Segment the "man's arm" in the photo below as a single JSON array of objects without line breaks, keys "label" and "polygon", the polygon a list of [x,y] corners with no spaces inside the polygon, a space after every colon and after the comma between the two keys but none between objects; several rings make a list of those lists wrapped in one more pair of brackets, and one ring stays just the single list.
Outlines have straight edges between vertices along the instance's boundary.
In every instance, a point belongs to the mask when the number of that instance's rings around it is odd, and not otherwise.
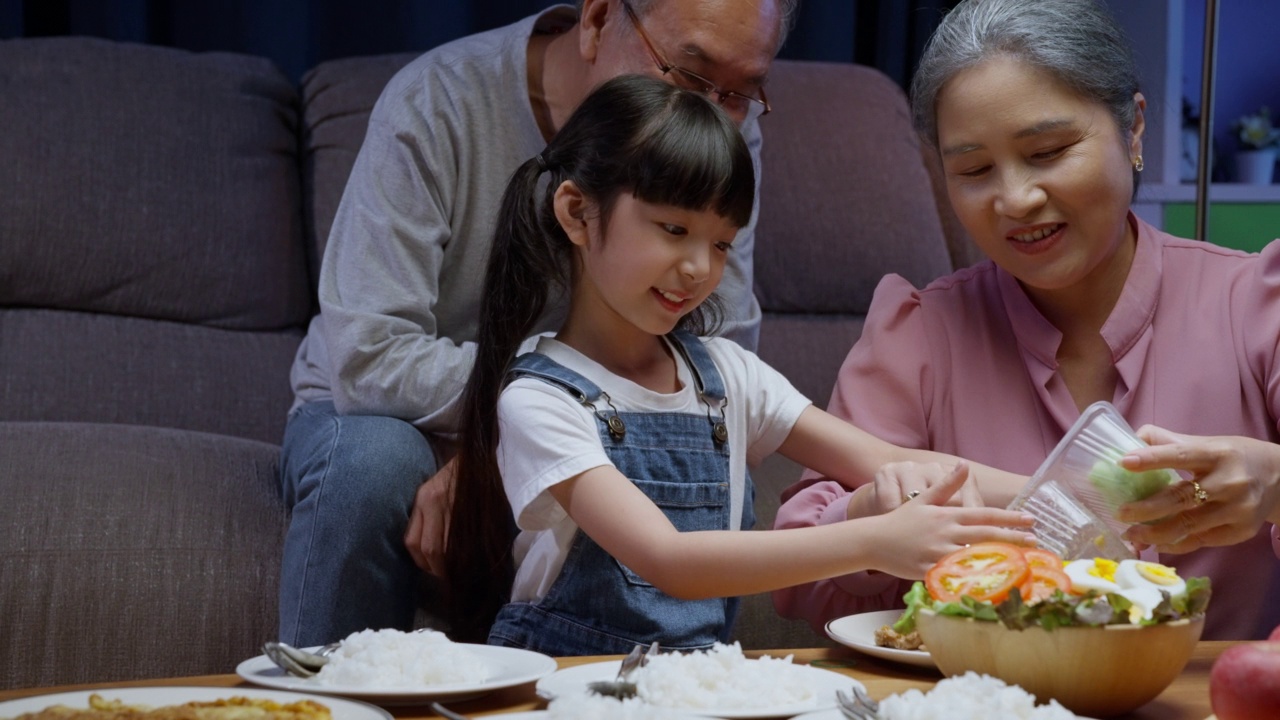
[{"label": "man's arm", "polygon": [[719,334],[754,352],[758,349],[760,327],[762,312],[754,291],[753,259],[756,227],[760,208],[760,185],[762,174],[760,155],[762,143],[758,122],[752,121],[742,130],[752,156],[756,177],[755,200],[750,221],[738,234],[733,244],[717,293],[724,303],[726,315]]}]

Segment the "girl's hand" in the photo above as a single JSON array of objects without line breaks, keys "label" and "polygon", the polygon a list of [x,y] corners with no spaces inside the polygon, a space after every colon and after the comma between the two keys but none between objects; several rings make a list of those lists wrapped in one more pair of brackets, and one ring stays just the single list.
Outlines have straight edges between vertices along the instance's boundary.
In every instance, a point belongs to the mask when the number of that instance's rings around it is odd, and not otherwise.
[{"label": "girl's hand", "polygon": [[[886,489],[896,481],[899,487],[916,487],[921,478],[928,486],[907,502],[901,499],[906,495],[899,495],[894,509],[886,515],[865,518],[858,522],[882,522],[885,529],[878,534],[884,539],[877,547],[884,550],[875,559],[874,568],[907,579],[920,579],[939,558],[964,546],[983,541],[996,541],[1028,546],[1037,544],[1030,530],[1035,520],[1024,513],[982,506],[975,488],[968,490],[965,486],[972,486],[968,465],[961,461],[938,479],[935,472],[942,467],[907,463],[894,464],[914,467],[887,467],[877,474],[876,482],[857,491],[867,495],[882,494],[886,503],[892,502]],[[886,493],[875,493],[874,487],[880,484],[881,474],[885,475]]]},{"label": "girl's hand", "polygon": [[1125,538],[1141,547],[1154,545],[1162,552],[1184,553],[1203,547],[1232,545],[1252,538],[1266,521],[1280,521],[1280,445],[1252,438],[1227,436],[1214,437],[1182,435],[1148,424],[1137,432],[1150,446],[1129,452],[1118,463],[1131,471],[1171,468],[1189,473],[1193,480],[1173,483],[1151,497],[1121,506],[1116,514],[1120,521],[1136,524],[1126,532]]},{"label": "girl's hand", "polygon": [[945,482],[957,472],[963,479],[958,492],[951,493],[942,504],[957,506],[982,507],[984,503],[972,473],[968,472],[967,464],[962,462],[950,467],[937,463],[925,463],[908,461],[886,463],[878,470],[872,482],[857,488],[849,502],[846,517],[851,519],[890,512],[909,500],[920,495],[928,488]]}]

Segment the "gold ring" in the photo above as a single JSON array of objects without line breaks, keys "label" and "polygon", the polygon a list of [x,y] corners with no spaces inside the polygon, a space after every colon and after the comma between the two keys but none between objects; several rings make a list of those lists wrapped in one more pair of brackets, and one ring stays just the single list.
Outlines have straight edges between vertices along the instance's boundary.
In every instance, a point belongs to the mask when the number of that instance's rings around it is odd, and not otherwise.
[{"label": "gold ring", "polygon": [[913,499],[921,494],[917,489],[912,491],[908,492],[904,498],[904,502],[909,501]]},{"label": "gold ring", "polygon": [[1197,481],[1193,480],[1190,481],[1194,491],[1193,495],[1196,505],[1203,505],[1208,499],[1208,494],[1200,485]]}]

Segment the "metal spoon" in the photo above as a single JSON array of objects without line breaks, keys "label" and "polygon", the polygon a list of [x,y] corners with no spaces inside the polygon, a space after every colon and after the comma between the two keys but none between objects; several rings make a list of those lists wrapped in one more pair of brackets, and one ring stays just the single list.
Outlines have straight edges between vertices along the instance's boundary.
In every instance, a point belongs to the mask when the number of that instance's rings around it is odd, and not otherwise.
[{"label": "metal spoon", "polygon": [[285,643],[274,641],[267,641],[262,648],[265,656],[288,673],[300,677],[306,678],[314,676],[329,660],[329,656],[339,647],[340,643],[331,643],[320,648],[317,654],[295,648]]},{"label": "metal spoon", "polygon": [[[305,678],[313,676],[319,672],[320,668],[329,662],[329,658],[341,645],[341,640],[321,646],[315,653],[296,648],[283,642],[267,641],[262,648],[265,656],[288,673],[296,676]],[[412,631],[416,633],[432,632],[431,628],[424,627]]]}]

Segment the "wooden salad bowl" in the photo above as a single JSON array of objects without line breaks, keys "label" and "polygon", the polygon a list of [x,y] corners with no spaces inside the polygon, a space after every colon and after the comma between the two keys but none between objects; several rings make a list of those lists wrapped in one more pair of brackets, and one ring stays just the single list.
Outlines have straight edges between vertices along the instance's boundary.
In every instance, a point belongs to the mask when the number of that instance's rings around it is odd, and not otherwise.
[{"label": "wooden salad bowl", "polygon": [[1014,631],[997,622],[940,615],[923,609],[917,614],[917,627],[925,646],[941,671],[949,677],[970,671],[990,675],[1029,691],[1043,704],[1052,698],[1079,715],[1100,718],[1129,712],[1152,700],[1174,681],[1187,663],[1203,630],[1203,616],[1149,626],[1113,625],[1098,627],[1066,627],[1048,631],[1038,626]]}]

